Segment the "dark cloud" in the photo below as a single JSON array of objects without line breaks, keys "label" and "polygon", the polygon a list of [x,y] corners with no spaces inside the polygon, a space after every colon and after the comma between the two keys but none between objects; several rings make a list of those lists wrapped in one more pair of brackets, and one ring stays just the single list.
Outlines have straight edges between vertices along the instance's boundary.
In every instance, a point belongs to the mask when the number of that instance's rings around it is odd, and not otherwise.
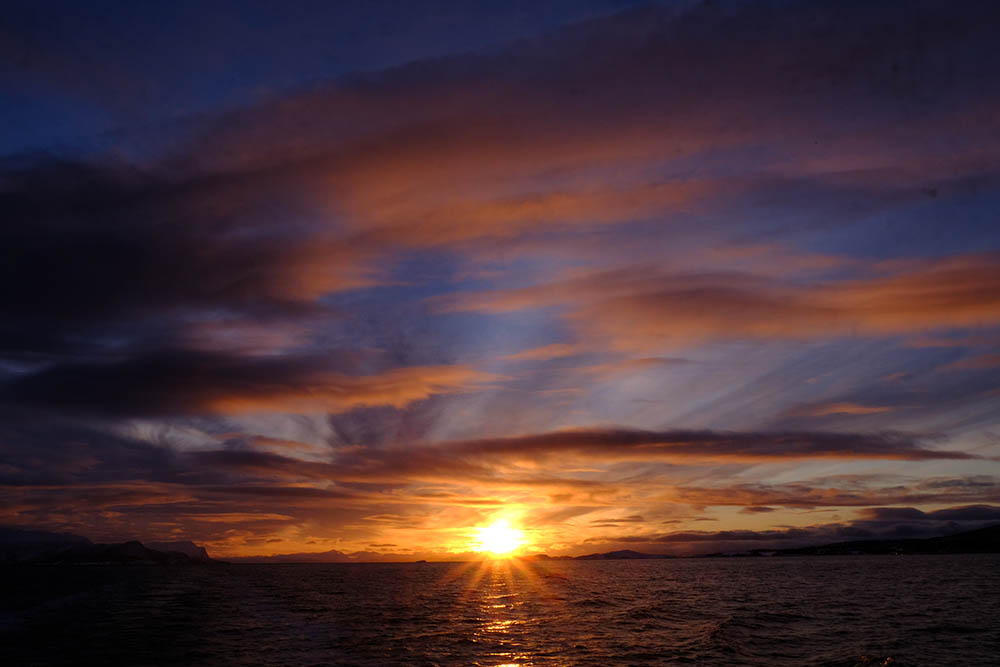
[{"label": "dark cloud", "polygon": [[866,507],[887,504],[937,504],[951,502],[1000,502],[1000,485],[995,478],[988,478],[971,485],[968,480],[952,480],[930,487],[923,483],[874,486],[815,482],[809,483],[771,484],[763,483],[705,487],[678,485],[669,495],[676,502],[699,506],[729,506],[742,507],[773,506],[804,509],[831,507]]},{"label": "dark cloud", "polygon": [[[444,309],[498,312],[556,306],[566,311],[565,316],[585,339],[608,341],[616,348],[644,350],[661,348],[666,344],[694,344],[716,339],[803,339],[863,334],[883,336],[945,328],[995,326],[1000,322],[1000,259],[996,254],[979,254],[912,263],[884,276],[793,286],[762,275],[730,273],[678,274],[647,266],[598,273],[569,280],[514,290],[450,296],[441,300]],[[859,411],[869,406],[841,405],[815,407],[819,410]]]},{"label": "dark cloud", "polygon": [[974,458],[963,452],[927,449],[910,437],[902,434],[863,434],[820,432],[768,432],[646,431],[627,429],[579,429],[531,435],[453,443],[446,446],[450,453],[459,455],[544,457],[575,454],[596,459],[629,460],[647,460],[756,461],[837,458],[877,458],[910,460],[963,459]]},{"label": "dark cloud", "polygon": [[[683,464],[751,463],[821,459],[958,460],[974,458],[962,452],[927,449],[914,439],[898,434],[872,435],[816,432],[774,433],[687,431],[654,432],[629,430],[590,429],[496,439],[385,446],[340,446],[326,463],[316,463],[269,452],[242,450],[219,450],[196,453],[199,463],[215,468],[271,477],[332,480],[351,484],[400,486],[418,481],[461,482],[504,488],[549,486],[612,491],[617,485],[548,472],[548,466],[521,466],[526,461],[550,463],[557,461],[572,466],[616,465],[626,462],[669,462]],[[870,505],[885,501],[885,497],[853,490],[822,489],[801,485],[781,487],[729,487],[716,489],[675,486],[669,494],[674,501],[693,505],[732,505],[801,507],[827,505]],[[945,494],[955,499],[954,489],[932,491],[906,490],[908,502],[927,501]],[[974,491],[981,495],[993,488]]]},{"label": "dark cloud", "polygon": [[949,521],[1000,521],[1000,507],[985,505],[970,505],[926,512],[913,508],[894,508],[890,507],[868,508],[861,511],[861,515],[868,521],[877,522],[897,522],[930,521],[934,522]]},{"label": "dark cloud", "polygon": [[48,349],[88,343],[84,350],[122,346],[121,338],[159,338],[190,319],[220,320],[225,313],[252,318],[286,317],[314,309],[313,301],[323,293],[365,283],[358,261],[363,257],[358,248],[336,242],[315,228],[311,230],[275,219],[278,210],[287,215],[296,204],[279,194],[287,183],[272,183],[266,188],[238,176],[190,178],[122,165],[94,165],[52,160],[0,172],[0,205],[6,213],[0,233],[2,340],[8,354],[44,353]]},{"label": "dark cloud", "polygon": [[[768,487],[725,486],[703,490],[653,479],[610,482],[582,478],[564,470],[522,465],[527,458],[542,456],[540,446],[573,468],[668,456],[658,449],[661,444],[685,442],[684,448],[705,445],[710,462],[720,457],[719,443],[740,443],[735,455],[746,458],[750,442],[758,449],[756,456],[771,456],[764,434],[656,433],[589,432],[574,447],[547,433],[519,444],[516,440],[424,444],[405,447],[366,447],[331,434],[330,447],[260,451],[254,438],[225,433],[217,437],[224,446],[184,450],[168,431],[139,438],[107,423],[17,411],[5,412],[0,437],[0,495],[3,521],[11,524],[44,526],[108,540],[120,536],[169,537],[168,531],[178,530],[230,549],[246,540],[323,526],[311,534],[334,534],[370,516],[397,516],[392,526],[417,526],[432,508],[480,512],[509,506],[510,497],[559,497],[557,505],[530,518],[541,531],[602,509],[602,518],[587,521],[588,530],[638,528],[656,521],[664,507],[744,506],[754,509],[859,507],[859,518],[846,527],[802,534],[795,531],[725,531],[717,535],[688,531],[653,536],[649,548],[698,543],[713,551],[724,543],[793,543],[800,538],[847,538],[884,535],[918,535],[947,526],[964,526],[997,519],[997,507],[983,504],[1000,500],[995,479],[983,477],[931,479],[906,485],[866,484],[841,479],[842,488],[817,483]],[[978,504],[933,512],[901,507],[904,503],[944,504],[964,501]],[[919,445],[895,438],[893,444],[909,457]],[[644,514],[620,510],[622,497]],[[703,462],[690,450],[680,458],[689,463]],[[610,450],[594,443],[611,441]],[[715,519],[698,515],[689,521]],[[820,450],[829,454],[831,440]],[[641,543],[634,535],[623,541]]]},{"label": "dark cloud", "polygon": [[[659,409],[709,381],[703,349],[689,361],[666,355],[671,344],[702,348],[778,341],[789,347],[833,338],[889,340],[916,332],[981,329],[1000,325],[1000,270],[992,201],[998,182],[996,3],[962,3],[749,3],[724,1],[638,9],[497,48],[354,75],[149,129],[151,149],[124,131],[120,155],[26,155],[0,163],[0,491],[4,516],[20,523],[98,527],[107,534],[183,533],[246,546],[332,535],[368,545],[382,528],[473,525],[499,506],[547,507],[537,520],[559,523],[607,509],[580,524],[623,530],[671,516],[663,507],[745,507],[760,522],[792,509],[871,508],[850,524],[754,531],[655,533],[652,545],[780,542],[913,532],[988,520],[993,505],[926,511],[915,506],[998,502],[995,480],[955,479],[859,485],[811,482],[768,484],[747,468],[762,464],[908,462],[906,468],[990,465],[989,449],[974,449],[964,417],[962,439],[835,428],[834,418],[865,418],[906,431],[898,416],[923,388],[864,393],[840,381],[827,394],[805,395],[796,376],[771,377],[794,402],[744,420]],[[90,86],[77,75],[93,63],[71,62],[18,36],[0,48],[23,74],[104,98],[136,91],[132,64]],[[989,395],[995,349],[938,363],[941,386],[965,405]],[[730,381],[753,356],[740,349],[719,374],[735,394],[767,400],[779,392]],[[312,444],[303,443],[278,415],[323,414]],[[579,396],[598,383],[609,388],[595,409],[581,401],[552,408],[548,398]],[[671,394],[651,378],[688,372],[693,381]],[[573,362],[571,387],[545,374],[551,365]],[[501,384],[516,398],[454,396]],[[0,38],[17,28],[29,11],[0,23]],[[649,426],[563,429],[567,425],[619,423]],[[737,468],[749,475],[735,484],[725,473]],[[510,364],[518,376],[483,371]]]},{"label": "dark cloud", "polygon": [[1000,520],[1000,507],[983,505],[952,508],[926,513],[912,507],[870,508],[862,511],[859,519],[846,523],[833,523],[765,530],[682,531],[661,534],[649,534],[610,536],[588,539],[587,543],[637,545],[649,551],[687,554],[720,551],[747,551],[752,549],[785,548],[821,544],[829,542],[874,539],[897,539],[933,537],[992,525]]},{"label": "dark cloud", "polygon": [[625,516],[627,517],[608,519],[598,519],[590,521],[589,524],[593,527],[616,527],[623,524],[636,523],[644,523],[646,522],[645,518],[639,515]]},{"label": "dark cloud", "polygon": [[133,358],[111,363],[56,367],[13,379],[0,388],[0,398],[17,403],[66,409],[98,414],[137,415],[268,412],[336,412],[362,405],[405,405],[436,393],[471,389],[491,379],[491,375],[461,366],[411,367],[396,369],[373,375],[348,375],[331,366],[329,359],[282,356],[246,358],[217,353],[176,352],[171,354]]},{"label": "dark cloud", "polygon": [[[609,186],[590,175],[542,186],[538,176],[562,170],[651,161],[779,140],[793,161],[810,157],[815,133],[852,138],[825,150],[889,141],[880,151],[912,163],[912,141],[860,133],[827,113],[834,99],[844,118],[863,111],[908,123],[941,122],[981,138],[982,125],[956,120],[955,102],[989,105],[976,82],[989,82],[992,62],[971,55],[969,44],[993,38],[984,27],[996,9],[979,3],[945,12],[932,2],[902,16],[884,7],[750,8],[726,4],[682,10],[654,7],[584,24],[487,54],[458,56],[364,75],[194,122],[200,128],[168,158],[136,166],[117,160],[42,159],[8,163],[0,173],[0,205],[6,214],[0,237],[0,354],[22,363],[105,363],[148,353],[149,349],[186,347],[194,335],[228,318],[235,330],[251,321],[278,330],[294,318],[326,311],[321,296],[377,282],[393,254],[402,248],[448,246],[669,216],[694,200],[713,201],[734,179],[677,177]],[[995,293],[995,269],[957,264],[917,276],[915,287],[892,279],[824,291],[756,290],[711,282],[664,290],[653,285],[582,306],[573,317],[619,340],[719,334],[800,336],[859,326],[874,332],[994,319],[997,305],[983,294]],[[899,99],[921,108],[923,117],[898,111]],[[928,292],[944,278],[959,292]],[[921,33],[920,47],[904,37],[909,28]],[[939,303],[929,316],[911,305]],[[790,110],[780,118],[769,110],[779,107]],[[884,295],[873,303],[869,287]]]}]

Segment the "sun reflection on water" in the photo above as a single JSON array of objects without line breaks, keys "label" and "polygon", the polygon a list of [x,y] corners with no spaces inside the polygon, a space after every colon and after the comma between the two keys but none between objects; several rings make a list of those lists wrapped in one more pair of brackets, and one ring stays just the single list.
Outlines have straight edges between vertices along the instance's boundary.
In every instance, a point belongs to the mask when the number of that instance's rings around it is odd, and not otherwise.
[{"label": "sun reflection on water", "polygon": [[466,637],[475,647],[474,652],[478,659],[468,663],[492,667],[530,667],[546,659],[545,647],[548,643],[548,634],[540,616],[539,600],[550,604],[554,598],[546,583],[547,569],[528,559],[512,557],[503,559],[490,558],[461,564],[449,570],[439,584],[447,586],[450,581],[459,584],[455,613],[461,618],[468,618],[470,622]]},{"label": "sun reflection on water", "polygon": [[535,644],[531,637],[535,621],[527,611],[527,599],[532,592],[526,589],[535,573],[518,558],[500,561],[487,561],[482,564],[483,573],[476,592],[478,598],[481,623],[474,633],[473,641],[485,643],[491,649],[487,654],[489,658],[500,660],[499,667],[522,667],[535,663],[535,657],[529,647]]}]

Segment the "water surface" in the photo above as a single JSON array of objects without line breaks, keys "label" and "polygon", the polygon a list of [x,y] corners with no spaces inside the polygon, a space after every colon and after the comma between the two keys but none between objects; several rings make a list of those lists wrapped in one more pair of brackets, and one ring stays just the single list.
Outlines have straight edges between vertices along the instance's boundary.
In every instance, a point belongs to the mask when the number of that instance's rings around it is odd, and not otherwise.
[{"label": "water surface", "polygon": [[9,665],[102,663],[124,665],[673,665],[1000,665],[1000,555],[950,555],[618,561],[500,561],[484,563],[241,565],[193,567],[10,567],[0,570],[4,591],[0,622],[0,663]]}]

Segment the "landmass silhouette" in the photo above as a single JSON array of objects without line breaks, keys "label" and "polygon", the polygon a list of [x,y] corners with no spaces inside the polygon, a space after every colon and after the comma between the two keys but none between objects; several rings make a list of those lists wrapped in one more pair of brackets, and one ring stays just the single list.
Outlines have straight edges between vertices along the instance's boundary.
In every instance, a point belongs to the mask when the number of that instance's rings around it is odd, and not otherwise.
[{"label": "landmass silhouette", "polygon": [[52,565],[123,564],[183,565],[201,563],[219,562],[210,557],[206,549],[189,541],[169,542],[152,542],[147,545],[135,540],[118,543],[94,543],[84,537],[77,535],[6,527],[0,529],[0,564],[48,564]]},{"label": "landmass silhouette", "polygon": [[[210,557],[206,549],[190,541],[140,543],[133,540],[120,543],[94,543],[84,537],[71,534],[0,527],[0,564],[143,564],[176,565],[224,562]],[[853,555],[1000,553],[1000,524],[938,537],[859,540],[783,549],[754,549],[732,552],[720,552],[690,556],[694,558]],[[525,557],[537,560],[644,560],[680,558],[671,554],[652,554],[628,549],[577,556],[552,556],[538,554]],[[303,563],[343,562],[346,554],[336,551],[315,553],[277,554],[272,556],[232,559],[236,561],[263,563]]]}]

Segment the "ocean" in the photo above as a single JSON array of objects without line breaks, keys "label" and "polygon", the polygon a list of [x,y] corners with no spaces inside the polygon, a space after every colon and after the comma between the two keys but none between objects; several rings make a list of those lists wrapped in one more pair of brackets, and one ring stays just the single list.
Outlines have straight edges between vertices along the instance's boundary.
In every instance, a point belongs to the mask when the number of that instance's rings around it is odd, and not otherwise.
[{"label": "ocean", "polygon": [[895,666],[1000,665],[1000,555],[928,555],[594,561],[497,561],[478,563],[349,564],[222,564],[186,567],[128,566],[12,566],[1,569],[0,665],[100,664],[105,665],[628,665]]}]

